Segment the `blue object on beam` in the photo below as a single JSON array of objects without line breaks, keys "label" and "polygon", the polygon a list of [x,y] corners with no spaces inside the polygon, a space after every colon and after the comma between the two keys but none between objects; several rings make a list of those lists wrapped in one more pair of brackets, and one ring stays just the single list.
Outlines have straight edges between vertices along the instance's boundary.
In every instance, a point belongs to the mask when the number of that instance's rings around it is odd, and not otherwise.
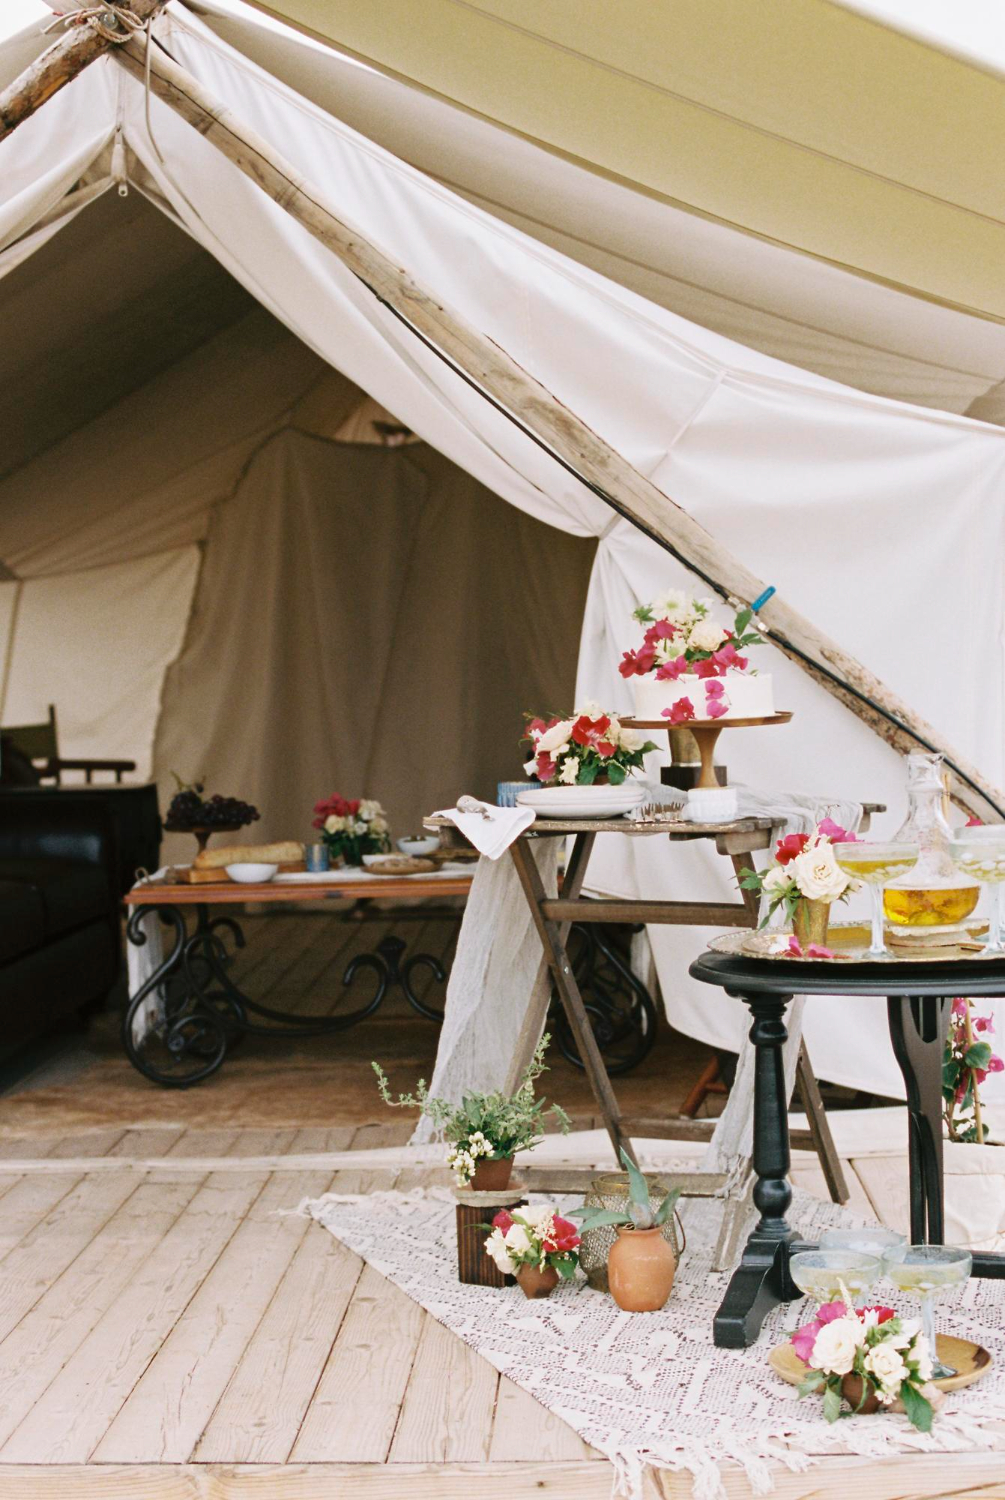
[{"label": "blue object on beam", "polygon": [[776,586],[768,586],[758,597],[752,604],[751,607],[753,614],[757,614],[760,609],[776,592]]}]

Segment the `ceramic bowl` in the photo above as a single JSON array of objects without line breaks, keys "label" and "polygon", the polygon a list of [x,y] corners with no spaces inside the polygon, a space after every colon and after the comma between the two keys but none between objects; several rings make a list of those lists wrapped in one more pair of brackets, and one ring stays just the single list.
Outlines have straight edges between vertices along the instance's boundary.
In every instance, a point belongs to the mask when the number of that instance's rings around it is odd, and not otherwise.
[{"label": "ceramic bowl", "polygon": [[407,836],[396,839],[396,844],[401,853],[411,857],[421,857],[429,854],[439,846],[439,835],[427,835]]},{"label": "ceramic bowl", "polygon": [[230,879],[238,883],[254,884],[265,883],[273,879],[279,868],[278,864],[247,862],[242,862],[226,866],[226,873]]}]

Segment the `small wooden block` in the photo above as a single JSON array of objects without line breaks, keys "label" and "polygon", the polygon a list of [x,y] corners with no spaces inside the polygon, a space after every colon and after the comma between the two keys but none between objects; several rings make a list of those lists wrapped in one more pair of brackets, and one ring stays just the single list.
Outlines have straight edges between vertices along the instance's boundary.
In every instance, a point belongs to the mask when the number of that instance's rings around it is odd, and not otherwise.
[{"label": "small wooden block", "polygon": [[458,1201],[456,1211],[458,1268],[458,1278],[462,1283],[500,1288],[513,1283],[514,1279],[499,1270],[484,1248],[484,1243],[490,1231],[485,1227],[501,1209],[513,1209],[523,1202],[524,1192],[522,1186],[517,1191],[475,1192],[464,1190],[458,1192],[458,1199],[486,1200],[481,1202]]}]

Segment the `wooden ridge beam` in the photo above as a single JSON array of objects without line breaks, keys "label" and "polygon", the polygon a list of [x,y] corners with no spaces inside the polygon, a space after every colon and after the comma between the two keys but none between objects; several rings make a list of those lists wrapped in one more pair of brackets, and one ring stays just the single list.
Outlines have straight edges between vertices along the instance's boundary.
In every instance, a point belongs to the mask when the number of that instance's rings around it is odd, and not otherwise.
[{"label": "wooden ridge beam", "polygon": [[[115,43],[107,36],[83,20],[72,25],[4,90],[0,92],[0,142],[9,135],[51,97],[77,76],[83,69],[120,43]],[[138,21],[145,22],[159,12],[166,0],[131,0],[127,8]],[[107,11],[101,17],[103,30],[109,33],[121,29],[124,40],[128,33],[113,12]]]}]

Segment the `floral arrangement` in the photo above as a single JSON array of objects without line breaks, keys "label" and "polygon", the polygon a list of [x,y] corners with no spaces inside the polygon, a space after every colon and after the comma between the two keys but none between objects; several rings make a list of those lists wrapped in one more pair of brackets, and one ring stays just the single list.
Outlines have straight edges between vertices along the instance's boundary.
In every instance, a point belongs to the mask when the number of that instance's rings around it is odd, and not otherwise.
[{"label": "floral arrangement", "polygon": [[[761,635],[749,629],[754,613],[747,607],[736,614],[732,631],[724,627],[709,616],[710,601],[694,599],[681,591],[672,590],[652,603],[638,607],[633,617],[646,627],[642,647],[624,653],[619,669],[623,677],[642,676],[653,673],[658,681],[675,681],[685,674],[707,679],[721,678],[729,671],[747,671],[750,659],[740,653],[746,648],[763,643]],[[717,712],[710,711],[710,717],[717,717],[726,711],[720,704]]]},{"label": "floral arrangement", "polygon": [[527,732],[520,743],[530,743],[532,753],[524,768],[527,775],[537,778],[540,782],[587,786],[604,776],[612,785],[621,785],[629,774],[643,765],[644,756],[657,746],[637,732],[623,727],[615,714],[606,712],[596,703],[588,702],[571,717],[546,719],[528,716]]},{"label": "floral arrangement", "polygon": [[850,1415],[862,1410],[872,1396],[883,1406],[890,1406],[899,1398],[911,1423],[923,1433],[931,1430],[934,1406],[922,1392],[932,1373],[931,1355],[919,1321],[901,1318],[893,1309],[879,1306],[855,1310],[842,1300],[820,1306],[816,1318],[796,1331],[790,1339],[797,1355],[809,1369],[798,1389],[801,1397],[823,1391],[823,1416],[831,1423],[841,1418],[842,1395],[852,1408]]},{"label": "floral arrangement", "polygon": [[942,1082],[944,1113],[949,1139],[956,1142],[984,1144],[986,1139],[979,1090],[989,1073],[1005,1071],[1005,1061],[994,1053],[990,1038],[995,1032],[990,1016],[972,1016],[971,1001],[957,996],[953,1003],[943,1059]]},{"label": "floral arrangement", "polygon": [[[780,906],[789,920],[794,920],[801,901],[814,901],[828,903],[845,899],[860,883],[839,866],[834,856],[833,844],[858,841],[855,835],[827,817],[818,824],[812,834],[801,833],[788,835],[777,842],[773,863],[761,873],[746,867],[741,873],[740,886],[766,898],[769,907],[761,923],[763,928]],[[805,954],[810,957],[834,957],[830,951],[811,943]],[[804,956],[800,946],[794,938],[789,944],[793,956]]]},{"label": "floral arrangement", "polygon": [[543,1271],[549,1267],[557,1271],[561,1279],[570,1280],[574,1278],[579,1259],[580,1235],[575,1224],[559,1215],[553,1204],[531,1207],[523,1207],[518,1211],[500,1210],[491,1221],[491,1233],[485,1241],[485,1249],[499,1270],[506,1275],[516,1275],[523,1266],[531,1266]]},{"label": "floral arrangement", "polygon": [[414,1093],[392,1097],[385,1073],[376,1062],[372,1063],[383,1102],[392,1107],[418,1108],[421,1114],[431,1120],[439,1135],[451,1143],[446,1162],[461,1184],[471,1180],[480,1159],[510,1160],[517,1151],[531,1149],[539,1143],[545,1114],[550,1112],[564,1133],[568,1133],[570,1122],[564,1111],[555,1103],[546,1109],[545,1101],[535,1098],[534,1083],[547,1069],[544,1056],[550,1037],[544,1034],[513,1095],[500,1092],[465,1094],[459,1105],[430,1096],[425,1081],[420,1079]]},{"label": "floral arrangement", "polygon": [[346,865],[361,865],[364,855],[386,852],[391,848],[386,816],[380,803],[371,799],[344,799],[338,795],[315,804],[312,826],[319,831],[333,858],[341,857]]}]

